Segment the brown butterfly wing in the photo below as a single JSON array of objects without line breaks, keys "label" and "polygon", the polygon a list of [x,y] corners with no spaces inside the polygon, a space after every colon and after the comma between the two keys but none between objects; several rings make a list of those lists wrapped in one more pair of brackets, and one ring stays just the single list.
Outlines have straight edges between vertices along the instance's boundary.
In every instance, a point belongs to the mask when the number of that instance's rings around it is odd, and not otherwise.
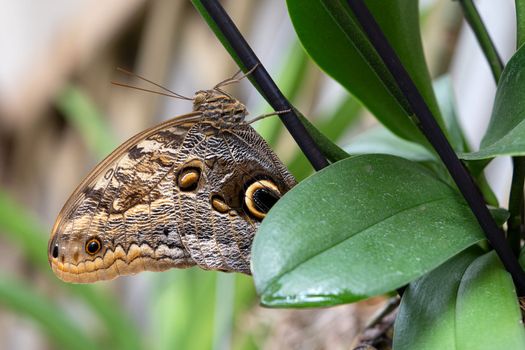
[{"label": "brown butterfly wing", "polygon": [[[251,243],[258,224],[257,218],[251,217],[244,207],[243,197],[246,186],[262,178],[269,179],[276,183],[280,193],[286,192],[295,182],[267,145],[251,127],[243,123],[233,128],[218,129],[202,122],[197,112],[173,120],[141,133],[129,140],[104,160],[76,190],[64,207],[53,229],[49,247],[49,257],[53,270],[63,280],[77,282],[89,282],[147,270],[157,271],[172,267],[185,267],[197,264],[204,268],[249,273],[249,255]],[[181,179],[187,172],[190,186],[186,187]]]}]

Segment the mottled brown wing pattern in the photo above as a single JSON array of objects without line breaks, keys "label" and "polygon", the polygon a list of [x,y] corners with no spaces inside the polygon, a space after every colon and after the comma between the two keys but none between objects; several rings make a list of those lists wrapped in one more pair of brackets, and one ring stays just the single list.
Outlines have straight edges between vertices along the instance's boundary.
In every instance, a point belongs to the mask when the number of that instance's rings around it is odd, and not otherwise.
[{"label": "mottled brown wing pattern", "polygon": [[62,280],[81,283],[114,278],[119,275],[132,274],[147,270],[158,271],[173,267],[186,267],[196,265],[206,269],[250,273],[250,246],[259,223],[275,200],[291,188],[296,182],[261,137],[243,120],[246,112],[243,105],[221,91],[211,90],[197,93],[194,99],[194,113],[179,117],[136,135],[121,146],[92,171],[70,198],[59,215],[51,235],[48,255],[53,270]]}]

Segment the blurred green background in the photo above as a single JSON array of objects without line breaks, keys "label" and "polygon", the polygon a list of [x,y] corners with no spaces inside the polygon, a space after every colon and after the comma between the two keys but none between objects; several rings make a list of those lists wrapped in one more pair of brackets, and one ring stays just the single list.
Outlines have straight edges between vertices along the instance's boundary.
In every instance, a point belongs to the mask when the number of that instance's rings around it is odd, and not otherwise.
[{"label": "blurred green background", "polygon": [[[46,254],[49,232],[62,205],[92,167],[119,144],[139,131],[192,109],[188,102],[110,85],[111,80],[147,88],[143,83],[118,72],[116,67],[122,67],[159,83],[183,95],[191,95],[197,90],[211,87],[238,69],[189,2],[174,0],[113,0],[110,5],[96,0],[40,2],[25,0],[17,2],[4,2],[0,19],[0,79],[0,349],[290,349],[348,348],[354,336],[382,302],[380,298],[357,304],[322,310],[270,310],[259,308],[251,277],[190,269],[138,275],[92,285],[73,285],[60,282],[50,271]],[[280,0],[263,1],[223,1],[225,7],[290,100],[328,136],[344,145],[356,135],[374,126],[376,122],[335,83],[324,75],[306,56],[297,40],[286,11],[286,4]],[[425,1],[423,31],[426,53],[433,75],[437,76],[448,69],[461,25],[459,8],[447,0]],[[276,118],[266,118],[255,125],[299,180],[309,175],[311,168]],[[229,90],[246,104],[253,117],[271,111],[246,80]]]}]

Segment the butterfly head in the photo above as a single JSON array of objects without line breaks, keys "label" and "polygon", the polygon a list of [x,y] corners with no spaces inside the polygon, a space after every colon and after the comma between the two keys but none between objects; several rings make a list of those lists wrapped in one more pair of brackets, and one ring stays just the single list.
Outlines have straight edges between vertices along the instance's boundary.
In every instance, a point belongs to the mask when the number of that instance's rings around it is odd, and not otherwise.
[{"label": "butterfly head", "polygon": [[235,123],[243,122],[248,112],[244,104],[223,91],[219,89],[213,89],[211,90],[201,90],[196,92],[193,98],[193,110],[202,113],[203,119],[216,120],[219,118],[223,121]]}]

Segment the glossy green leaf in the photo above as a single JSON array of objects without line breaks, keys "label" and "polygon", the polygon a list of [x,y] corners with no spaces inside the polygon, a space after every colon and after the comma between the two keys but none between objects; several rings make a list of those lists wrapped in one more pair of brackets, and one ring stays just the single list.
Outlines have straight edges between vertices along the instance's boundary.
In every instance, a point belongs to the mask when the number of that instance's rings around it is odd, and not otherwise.
[{"label": "glossy green leaf", "polygon": [[458,193],[420,165],[400,158],[386,155],[364,155],[345,159],[322,170],[300,183],[282,198],[271,210],[261,225],[252,247],[252,265],[256,288],[265,306],[309,306],[330,305],[354,301],[393,290],[426,273],[459,252],[482,239],[483,235],[474,217]]},{"label": "glossy green leaf", "polygon": [[395,324],[393,343],[395,350],[412,349],[455,349],[455,340],[453,336],[455,332],[455,306],[458,290],[462,277],[469,266],[481,253],[480,249],[471,248],[448,261],[434,270],[409,285],[403,294]]},{"label": "glossy green leaf", "polygon": [[[305,49],[318,65],[361,101],[381,122],[396,134],[406,139],[420,143],[427,144],[425,139],[410,119],[404,107],[406,103],[399,89],[364,34],[354,20],[350,10],[346,4],[340,0],[305,1],[297,0],[288,0],[287,3],[290,16],[295,29]],[[434,97],[428,72],[424,59],[419,30],[418,7],[416,0],[385,1],[371,0],[365,2],[368,6],[420,91],[429,105],[432,112],[442,126],[439,109]]]},{"label": "glossy green leaf", "polygon": [[514,55],[507,64],[500,79],[497,90],[493,109],[488,129],[481,143],[479,151],[470,153],[462,154],[461,158],[469,160],[485,159],[505,155],[525,155],[525,105],[523,102],[525,99],[525,79],[520,75],[524,73],[525,61],[525,47],[522,46]]},{"label": "glossy green leaf", "polygon": [[404,294],[396,321],[394,337],[394,346],[396,350],[411,349],[448,349],[452,350],[505,349],[525,349],[525,331],[521,322],[521,316],[512,280],[499,261],[496,254],[492,252],[482,255],[482,250],[472,248],[451,259],[441,266],[411,284]]},{"label": "glossy green leaf", "polygon": [[410,160],[420,162],[428,161],[437,162],[436,157],[428,150],[422,146],[416,143],[408,141],[397,136],[387,129],[381,126],[377,126],[360,134],[350,142],[350,144],[344,147],[345,151],[353,155],[362,154],[390,154]]}]

